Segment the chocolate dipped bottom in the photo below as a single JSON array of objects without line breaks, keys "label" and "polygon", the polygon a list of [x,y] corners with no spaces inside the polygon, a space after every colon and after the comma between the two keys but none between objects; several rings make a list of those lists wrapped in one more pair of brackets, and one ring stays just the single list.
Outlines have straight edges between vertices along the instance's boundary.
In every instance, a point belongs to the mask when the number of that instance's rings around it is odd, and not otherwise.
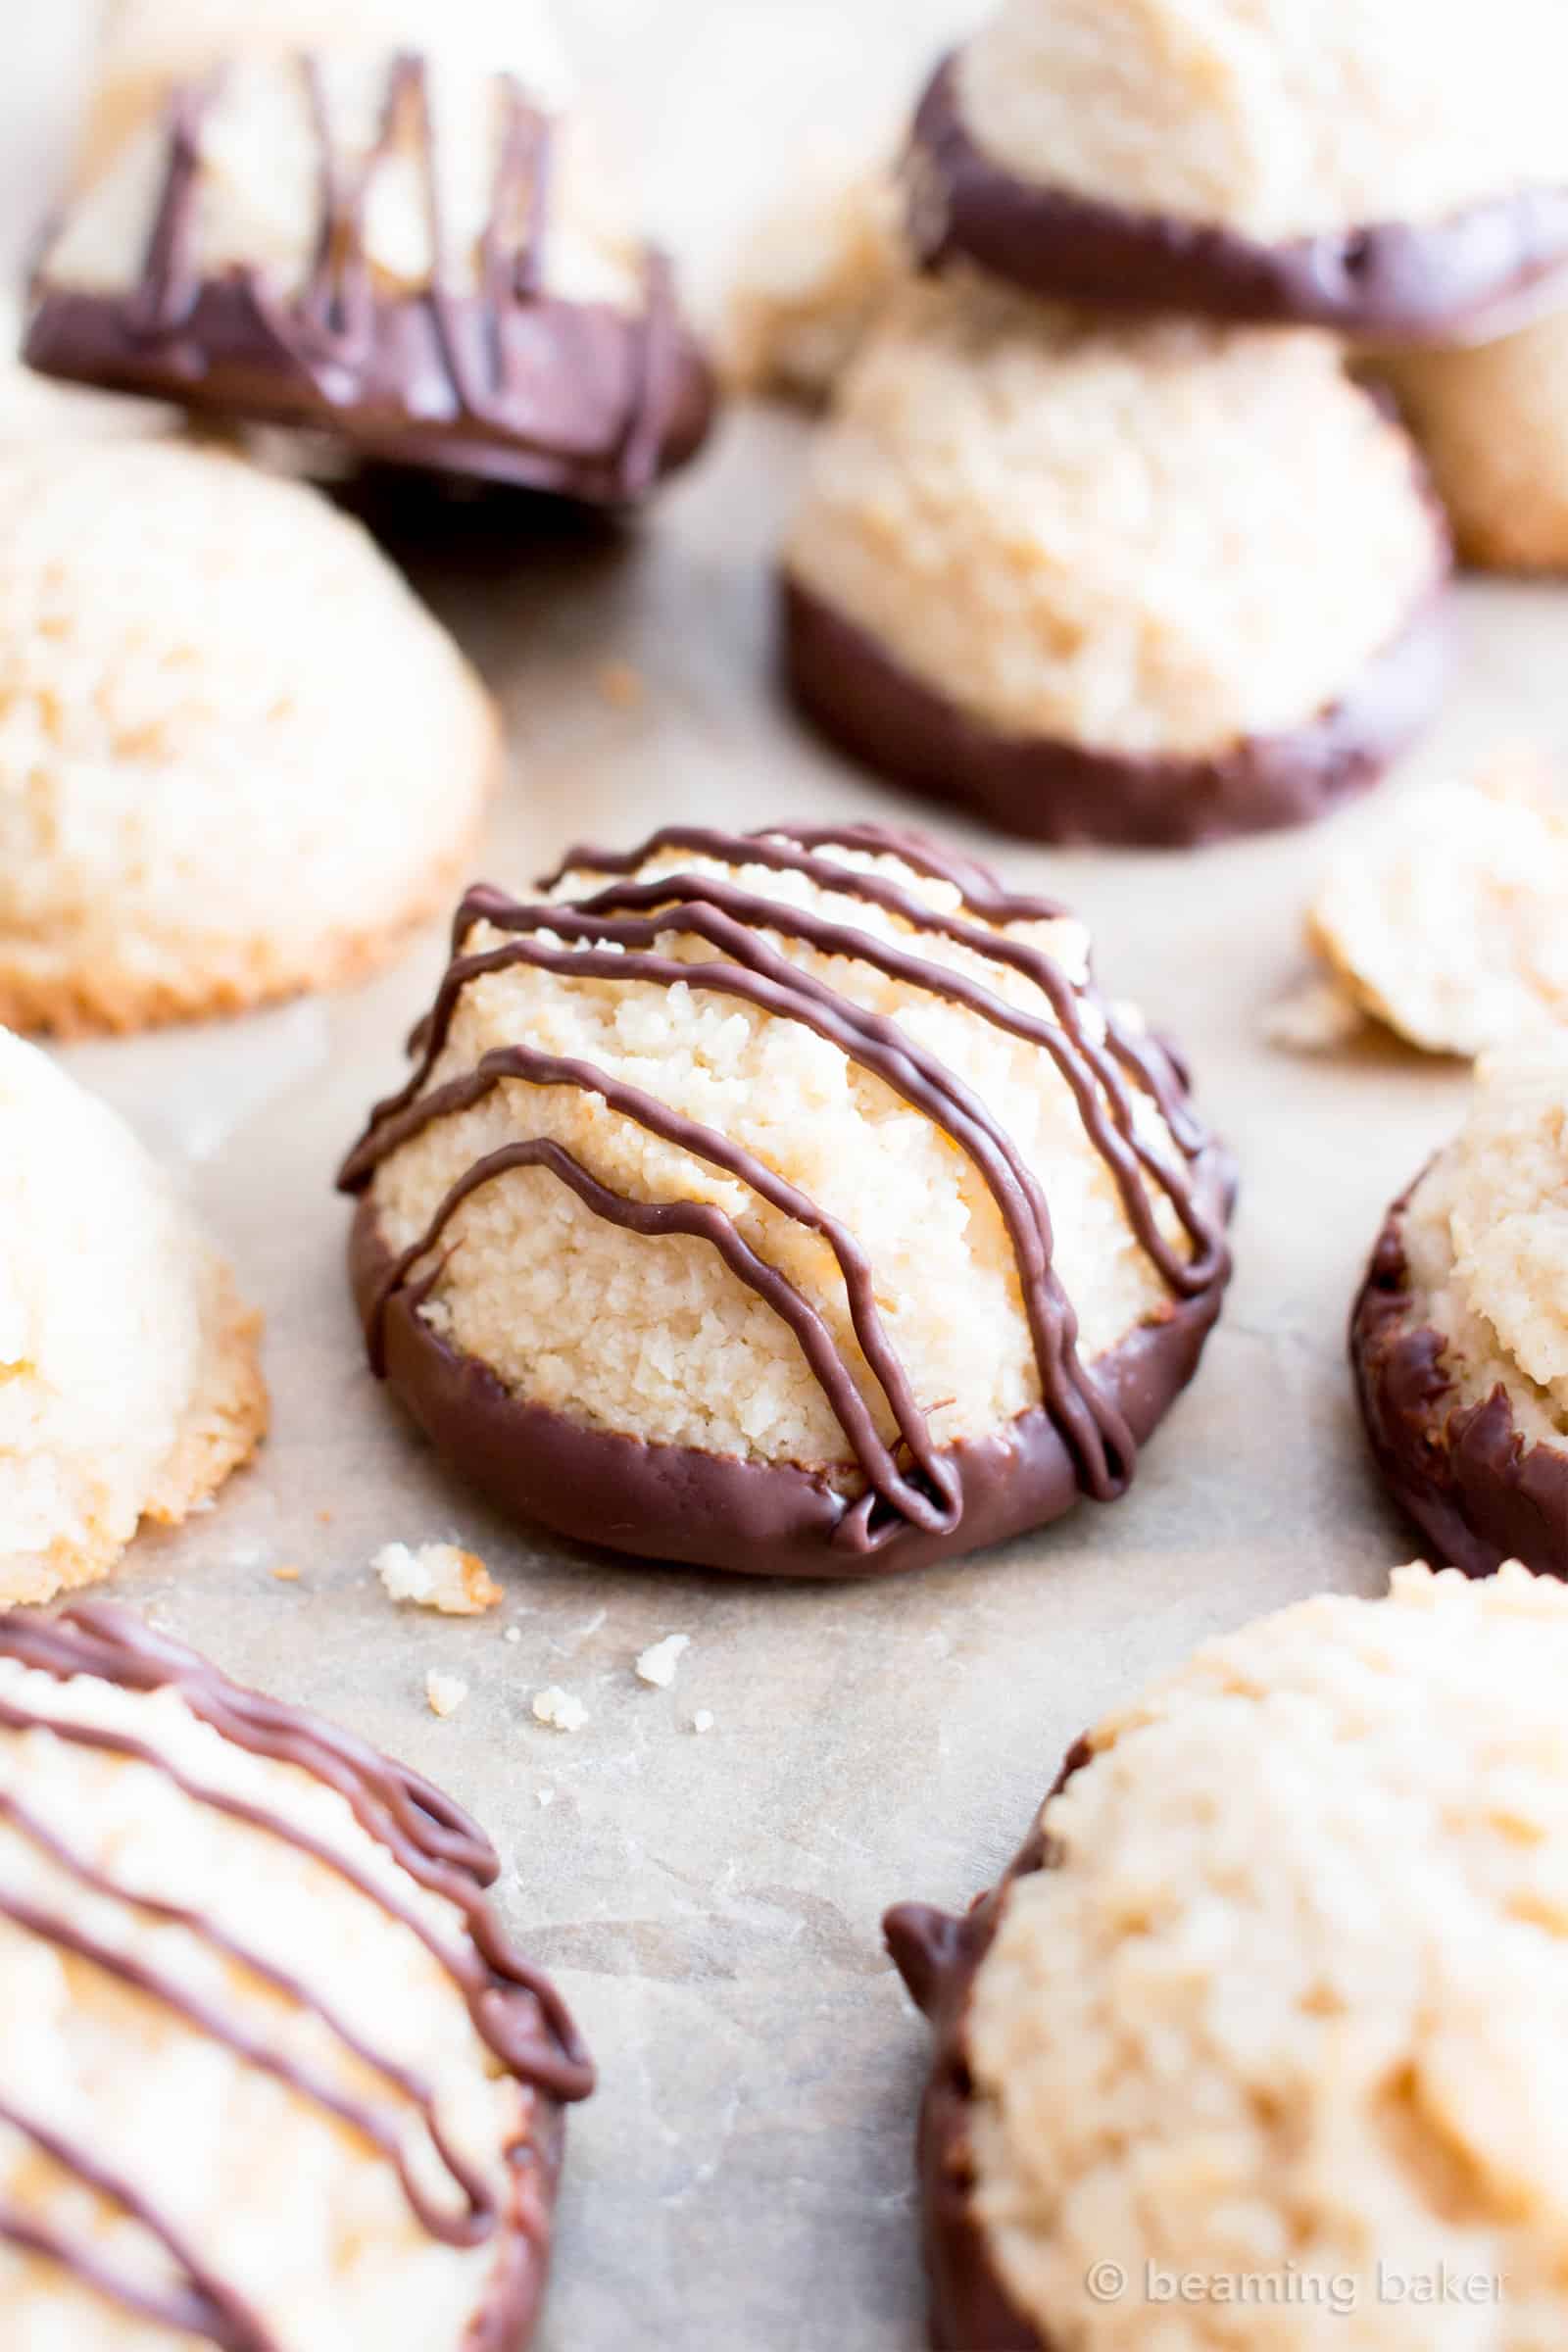
[{"label": "chocolate dipped bottom", "polygon": [[1465,1403],[1446,1357],[1445,1336],[1414,1314],[1400,1228],[1403,1201],[1396,1205],[1382,1231],[1351,1314],[1349,1344],[1357,1396],[1372,1450],[1387,1489],[1431,1543],[1435,1560],[1483,1578],[1513,1558],[1539,1573],[1568,1578],[1568,1452],[1527,1439],[1517,1426],[1506,1388],[1499,1383],[1481,1400]]},{"label": "chocolate dipped bottom", "polygon": [[[627,857],[578,849],[541,892],[571,874],[606,878],[586,896],[522,904],[481,887],[458,910],[452,963],[415,1043],[410,1082],[376,1108],[339,1182],[361,1198],[351,1244],[352,1277],[372,1364],[442,1451],[510,1513],[620,1551],[750,1573],[817,1577],[885,1573],[974,1550],[1057,1517],[1081,1494],[1114,1500],[1132,1481],[1138,1449],[1194,1371],[1228,1280],[1232,1167],[1189,1110],[1186,1080],[1163,1048],[1114,1019],[1095,990],[1035,944],[993,927],[1061,920],[1054,903],[1008,897],[986,871],[918,838],[857,825],[745,835],[669,827]],[[690,992],[802,1027],[936,1127],[970,1163],[1002,1215],[1041,1400],[1003,1426],[942,1446],[882,1318],[875,1247],[752,1150],[597,1064],[514,1039],[455,1069],[449,1048],[466,992],[510,971]],[[424,1309],[464,1255],[460,1211],[490,1186],[522,1169],[549,1174],[596,1220],[649,1242],[676,1235],[709,1244],[739,1283],[786,1326],[840,1434],[840,1460],[770,1459],[648,1439],[531,1398],[437,1328]],[[1164,1296],[1093,1362],[1080,1359],[1077,1318],[1054,1266],[1047,1192],[995,1113],[914,1033],[781,953],[774,940],[928,995],[1046,1053]],[[629,1198],[556,1137],[521,1133],[466,1165],[401,1249],[386,1237],[376,1178],[423,1135],[487,1102],[510,1081],[584,1099],[727,1176],[832,1253],[855,1344],[716,1202]],[[760,869],[895,918],[897,939],[758,887],[738,869]],[[937,940],[1030,980],[1044,1004],[1026,1011],[930,951]],[[890,859],[957,893],[951,915],[879,868],[844,865],[831,852]],[[701,941],[711,956],[686,962],[665,952],[675,936]],[[1169,1151],[1151,1143],[1149,1114],[1164,1123]],[[672,870],[644,877],[648,861],[674,857]]]},{"label": "chocolate dipped bottom", "polygon": [[[917,2133],[916,2164],[921,2198],[922,2251],[929,2291],[929,2331],[933,2352],[1053,2352],[1049,2341],[1011,2300],[992,2259],[984,2231],[972,2210],[974,2168],[967,2134],[972,2089],[966,2046],[966,2011],[975,1978],[991,1947],[1010,1889],[1017,1881],[1055,1866],[1059,1854],[1037,1823],[1001,1881],[959,1917],[918,1902],[891,1908],[882,1922],[888,1949],[911,1998],[933,2027],[934,2046]],[[1091,1743],[1081,1739],[1069,1751],[1051,1793],[1054,1797],[1092,1757]]]},{"label": "chocolate dipped bottom", "polygon": [[861,627],[785,572],[780,585],[782,670],[794,703],[831,744],[889,780],[963,807],[1008,833],[1044,843],[1177,849],[1312,822],[1374,783],[1427,724],[1441,699],[1448,662],[1448,633],[1437,589],[1401,635],[1379,655],[1344,698],[1299,728],[1241,739],[1212,755],[1171,756],[1105,751],[1056,738],[1011,735],[992,727],[914,675]]},{"label": "chocolate dipped bottom", "polygon": [[[330,432],[366,459],[532,488],[605,506],[632,504],[698,451],[712,421],[716,392],[710,365],[680,310],[670,260],[655,247],[644,252],[640,308],[567,299],[548,290],[554,125],[512,75],[495,77],[504,122],[474,287],[461,284],[442,234],[436,124],[424,59],[405,54],[389,66],[378,141],[365,159],[347,158],[335,146],[318,60],[300,60],[319,150],[322,224],[317,256],[298,291],[280,291],[262,265],[208,268],[201,251],[206,134],[221,84],[179,87],[167,105],[167,162],[139,282],[122,289],[77,285],[53,276],[48,255],[35,277],[24,358],[43,374],[179,403],[192,411]],[[435,253],[428,285],[403,289],[376,270],[367,247],[367,213],[378,172],[405,153],[412,137]]]},{"label": "chocolate dipped bottom", "polygon": [[[444,2130],[433,2086],[294,1972],[246,1944],[215,1914],[157,1897],[89,1861],[40,1810],[23,1747],[0,1809],[7,1832],[95,1903],[90,1930],[40,1893],[0,1886],[0,1920],[81,1974],[68,1981],[139,1998],[253,2074],[268,2076],[391,2169],[419,2230],[444,2247],[490,2251],[475,2278],[475,2307],[462,2338],[464,2352],[518,2352],[527,2338],[548,2269],[553,2205],[563,2147],[564,2106],[590,2093],[594,2070],[561,1996],[513,1945],[484,1896],[500,1866],[484,1833],[431,1784],[311,1714],[238,1688],[192,1651],[112,1605],[89,1604],[51,1621],[12,1614],[0,1620],[0,1657],[72,1687],[69,1713],[27,1705],[10,1681],[0,1698],[0,1732],[149,1770],[206,1818],[221,1816],[305,1859],[420,1944],[451,1982],[495,2071],[522,2086],[522,2130],[505,2152],[504,2193],[499,2193]],[[55,2269],[126,2317],[230,2352],[289,2352],[284,2337],[236,2280],[91,2142],[36,2118],[24,2091],[0,2082],[0,2123],[122,2223],[134,2224],[163,2258],[167,2283],[144,2264],[123,2265],[102,2231],[78,2235],[41,2206],[0,2195],[0,2240]],[[193,1778],[167,1715],[147,1715],[145,1740],[112,1709],[93,1709],[91,1684],[137,1695],[168,1691],[224,1742],[334,1790],[406,1880],[454,1908],[466,1931],[458,1945],[399,1892],[391,1874],[373,1873],[307,1819],[220,1785],[215,1771]],[[152,1924],[199,1944],[226,1975],[192,1978],[123,1947],[115,1920]],[[283,2015],[320,2029],[317,2042],[354,2061],[352,2073],[293,2054],[271,2029]],[[410,2126],[423,2135],[435,2167],[410,2162]]]},{"label": "chocolate dipped bottom", "polygon": [[1138,312],[1185,313],[1258,324],[1309,323],[1386,341],[1483,339],[1506,331],[1561,298],[1568,267],[1568,187],[1529,187],[1431,223],[1372,222],[1269,244],[1218,224],[1132,211],[1021,177],[979,148],[962,118],[956,60],[951,56],[936,69],[916,112],[908,160],[908,235],[921,265],[937,270],[960,258],[1035,296]]}]

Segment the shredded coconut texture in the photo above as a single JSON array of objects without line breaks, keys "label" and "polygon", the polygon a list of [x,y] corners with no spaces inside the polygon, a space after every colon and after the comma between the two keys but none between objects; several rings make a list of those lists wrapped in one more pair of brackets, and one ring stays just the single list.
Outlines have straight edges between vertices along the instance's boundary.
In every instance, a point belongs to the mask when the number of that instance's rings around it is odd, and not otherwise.
[{"label": "shredded coconut texture", "polygon": [[[1093,1756],[1043,1815],[1061,1866],[1015,1883],[974,1985],[968,2018],[977,2216],[1009,2295],[1052,2343],[1089,2352],[1552,2352],[1568,2335],[1568,2059],[1559,2025],[1568,1996],[1568,1591],[1514,1564],[1481,1585],[1416,1566],[1398,1571],[1385,1602],[1326,1595],[1217,1642],[1095,1733]],[[1506,2280],[1468,2306],[1395,2300],[1379,2289],[1384,2276]],[[1148,2265],[1206,2280],[1204,2298],[1152,2305]],[[1283,2289],[1292,2278],[1350,2281],[1352,2309]],[[1095,2299],[1107,2263],[1125,2272],[1123,2294]],[[1215,2281],[1264,2281],[1244,2308]]]}]

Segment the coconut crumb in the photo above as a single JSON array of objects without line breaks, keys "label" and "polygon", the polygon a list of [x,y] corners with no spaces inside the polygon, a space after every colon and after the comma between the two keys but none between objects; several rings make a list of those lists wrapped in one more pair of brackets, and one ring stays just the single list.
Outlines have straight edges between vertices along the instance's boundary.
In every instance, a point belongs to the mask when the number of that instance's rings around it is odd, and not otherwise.
[{"label": "coconut crumb", "polygon": [[556,1792],[553,1788],[540,1788],[536,1792],[536,1802],[541,1809],[547,1809],[555,1802]]},{"label": "coconut crumb", "polygon": [[645,693],[645,679],[635,665],[625,660],[609,660],[600,664],[597,674],[599,691],[606,702],[618,709],[633,710],[641,706]]},{"label": "coconut crumb", "polygon": [[521,1642],[522,1634],[520,1627],[513,1625],[505,1629],[503,1639],[510,1644],[516,1644]]},{"label": "coconut crumb", "polygon": [[1266,1042],[1287,1051],[1301,1054],[1331,1053],[1350,1043],[1366,1027],[1365,1016],[1348,988],[1335,978],[1317,977],[1300,982],[1266,1009],[1263,1026]]},{"label": "coconut crumb", "polygon": [[531,1704],[532,1715],[539,1723],[557,1731],[571,1733],[583,1728],[589,1720],[587,1710],[581,1700],[558,1686],[551,1686],[534,1694]]},{"label": "coconut crumb", "polygon": [[427,1674],[425,1681],[425,1695],[431,1711],[440,1718],[450,1716],[463,1704],[468,1694],[468,1684],[460,1678],[433,1670]]},{"label": "coconut crumb", "polygon": [[654,1688],[668,1689],[674,1682],[681,1656],[690,1645],[690,1637],[676,1633],[668,1636],[642,1651],[635,1660],[634,1672],[641,1682]]},{"label": "coconut crumb", "polygon": [[1306,938],[1328,973],[1326,984],[1357,1011],[1426,1052],[1472,1057],[1532,1029],[1568,1020],[1568,816],[1544,758],[1527,747],[1510,747],[1471,778],[1401,796],[1374,814],[1330,869],[1306,915]]},{"label": "coconut crumb", "polygon": [[451,1615],[469,1616],[481,1614],[502,1602],[504,1592],[477,1556],[449,1544],[426,1544],[414,1548],[396,1542],[381,1548],[371,1563],[390,1598]]},{"label": "coconut crumb", "polygon": [[701,1736],[710,1732],[714,1725],[714,1716],[710,1710],[700,1709],[695,1712],[691,1720],[690,1727],[693,1734]]}]

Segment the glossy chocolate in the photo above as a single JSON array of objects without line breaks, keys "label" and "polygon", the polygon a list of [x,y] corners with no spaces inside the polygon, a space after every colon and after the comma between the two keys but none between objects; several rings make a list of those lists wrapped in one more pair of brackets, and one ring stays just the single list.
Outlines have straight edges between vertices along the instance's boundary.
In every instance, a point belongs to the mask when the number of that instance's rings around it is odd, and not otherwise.
[{"label": "glossy chocolate", "polygon": [[[453,291],[453,257],[441,247],[434,123],[423,59],[403,55],[389,68],[379,142],[369,159],[349,163],[334,149],[318,65],[301,60],[319,144],[323,224],[318,260],[300,291],[281,294],[259,268],[203,275],[198,254],[204,129],[213,99],[207,86],[179,88],[169,101],[167,172],[140,284],[121,295],[53,284],[46,262],[36,281],[24,357],[41,372],[244,418],[328,430],[369,458],[537,488],[604,505],[632,503],[696,451],[710,424],[715,394],[709,366],[679,311],[669,261],[653,248],[646,255],[641,311],[567,301],[544,292],[549,240],[553,126],[511,77],[496,77],[507,118],[475,292]],[[400,293],[379,282],[366,250],[365,211],[376,165],[413,127],[437,251],[429,288]]]},{"label": "glossy chocolate", "polygon": [[[416,1883],[457,1907],[468,1940],[457,1948],[381,1883],[276,1811],[200,1785],[137,1737],[84,1720],[56,1718],[0,1697],[0,1727],[129,1759],[163,1773],[187,1798],[309,1855],[419,1938],[461,1991],[479,2040],[527,2092],[525,2132],[507,2152],[510,2184],[504,2200],[444,2139],[430,2086],[368,2041],[296,1977],[237,1943],[209,1916],[139,1893],[91,1867],[15,1795],[0,1794],[0,1821],[96,1896],[184,1931],[264,1983],[290,2009],[308,2012],[384,2086],[384,2099],[355,2093],[271,2046],[243,2019],[50,1912],[0,1888],[0,1914],[17,1928],[134,1988],[374,2146],[397,2175],[410,2209],[428,2235],[452,2247],[496,2249],[465,2352],[517,2352],[526,2338],[548,2267],[552,2205],[563,2141],[562,2105],[589,2094],[592,2065],[560,1995],[514,1948],[484,1896],[500,1866],[482,1831],[433,1786],[318,1718],[236,1687],[199,1656],[116,1607],[89,1603],[49,1621],[15,1611],[0,1619],[0,1655],[63,1681],[88,1675],[131,1691],[173,1688],[191,1712],[238,1747],[305,1772],[343,1795],[358,1822]],[[233,2352],[287,2352],[239,2291],[213,2272],[135,2186],[0,2097],[0,2119],[155,2237],[170,2256],[175,2282],[159,2290],[116,2270],[88,2244],[0,2201],[0,2238],[54,2262],[121,2308]],[[403,2146],[411,2111],[448,2176],[454,2197],[436,2200],[414,2179]]]},{"label": "glossy chocolate", "polygon": [[[1228,1280],[1229,1163],[1190,1115],[1185,1080],[1163,1049],[1120,1026],[1090,984],[1079,984],[1039,948],[983,926],[1047,920],[1062,912],[1054,903],[1009,898],[983,869],[915,838],[858,826],[735,834],[670,827],[625,857],[579,850],[564,864],[615,878],[581,901],[519,904],[482,886],[466,896],[454,926],[454,959],[414,1044],[415,1070],[403,1090],[379,1105],[342,1171],[343,1189],[366,1195],[355,1227],[352,1272],[372,1360],[434,1440],[509,1509],[587,1542],[746,1572],[831,1576],[915,1565],[991,1543],[1060,1514],[1082,1491],[1107,1501],[1126,1490],[1141,1443],[1191,1375]],[[714,992],[805,1025],[939,1125],[983,1176],[1011,1241],[1040,1379],[1042,1405],[986,1442],[938,1448],[878,1313],[874,1268],[860,1240],[744,1148],[600,1068],[516,1044],[489,1052],[473,1071],[429,1084],[464,989],[488,973],[512,967]],[[588,1429],[511,1395],[493,1373],[443,1344],[417,1311],[441,1274],[440,1246],[450,1220],[479,1187],[520,1167],[545,1168],[596,1215],[632,1233],[697,1235],[790,1327],[844,1434],[864,1492],[847,1496],[817,1468],[758,1464]],[[1075,1318],[1054,1269],[1050,1209],[1038,1180],[988,1106],[900,1024],[868,1011],[769,946],[769,932],[944,998],[1046,1051],[1070,1087],[1090,1142],[1112,1174],[1130,1225],[1171,1295],[1164,1310],[1093,1367],[1078,1359]],[[422,1235],[394,1258],[380,1236],[369,1187],[379,1165],[437,1119],[466,1109],[508,1079],[577,1090],[741,1182],[833,1250],[861,1356],[883,1393],[899,1437],[883,1439],[853,1367],[815,1307],[711,1203],[649,1203],[616,1196],[557,1142],[522,1138],[480,1160],[451,1189]],[[907,948],[712,874],[687,870],[638,882],[636,869],[660,850],[788,873],[897,914],[913,936],[942,936],[1033,979],[1055,1018],[1021,1010],[977,982]],[[897,854],[960,892],[963,914],[943,915],[897,882],[818,856],[831,846]],[[1154,1152],[1134,1130],[1133,1094],[1152,1098],[1174,1137],[1175,1156]],[[656,952],[672,930],[705,941],[714,956],[694,964]],[[1159,1230],[1156,1200],[1173,1214],[1185,1238],[1178,1248]],[[481,923],[502,942],[470,954],[466,936]],[[1082,1016],[1088,1004],[1106,1025],[1103,1043]]]},{"label": "glossy chocolate", "polygon": [[1516,1425],[1507,1392],[1500,1383],[1481,1401],[1464,1405],[1445,1359],[1445,1336],[1412,1316],[1405,1252],[1400,1235],[1401,1200],[1385,1224],[1351,1316],[1350,1350],[1358,1398],[1374,1457],[1393,1496],[1430,1540],[1434,1562],[1479,1577],[1493,1573],[1507,1559],[1517,1559],[1536,1572],[1568,1578],[1568,1450],[1527,1441]]},{"label": "glossy chocolate", "polygon": [[991,728],[906,670],[862,628],[786,575],[781,584],[782,658],[786,682],[796,704],[836,747],[890,780],[966,808],[1008,833],[1047,843],[1100,842],[1122,847],[1181,848],[1312,821],[1375,781],[1425,724],[1439,701],[1447,666],[1447,637],[1436,589],[1399,638],[1377,658],[1341,701],[1299,728],[1241,740],[1216,754],[1195,757],[1107,752],[1054,738],[1007,735]]},{"label": "glossy chocolate", "polygon": [[1139,312],[1194,313],[1238,322],[1313,323],[1381,340],[1482,338],[1506,331],[1568,292],[1568,187],[1521,189],[1430,224],[1378,222],[1267,244],[1218,224],[1132,211],[1020,177],[981,150],[962,120],[956,61],[950,57],[936,71],[916,113],[907,167],[909,233],[916,255],[930,269],[961,258],[1038,297]]},{"label": "glossy chocolate", "polygon": [[[1016,1881],[1056,1865],[1061,1857],[1036,1821],[1019,1853],[998,1886],[957,1918],[922,1904],[899,1904],[883,1920],[888,1948],[913,2001],[933,2026],[934,2049],[917,2133],[917,2171],[921,2192],[922,2245],[929,2289],[930,2339],[934,2352],[1053,2352],[1048,2338],[1011,2303],[971,2204],[975,2177],[968,2131],[972,2091],[967,2049],[967,2011],[974,1980],[993,1942],[1011,1889]],[[1069,1752],[1051,1794],[1056,1794],[1093,1754],[1088,1742],[1080,1740]]]}]

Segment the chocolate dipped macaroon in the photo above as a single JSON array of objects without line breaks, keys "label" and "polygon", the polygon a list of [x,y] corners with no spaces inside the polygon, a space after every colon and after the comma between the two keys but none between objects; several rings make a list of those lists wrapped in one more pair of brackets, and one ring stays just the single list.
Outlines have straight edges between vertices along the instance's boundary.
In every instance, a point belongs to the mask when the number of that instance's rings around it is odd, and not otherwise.
[{"label": "chocolate dipped macaroon", "polygon": [[1353,1310],[1349,1343],[1359,1402],[1379,1469],[1393,1496],[1424,1532],[1439,1558],[1480,1577],[1513,1556],[1540,1572],[1568,1577],[1568,1032],[1551,1027],[1480,1058],[1465,1123],[1390,1211]]},{"label": "chocolate dipped macaroon", "polygon": [[1132,323],[1035,304],[967,277],[909,287],[895,300],[854,361],[816,444],[782,562],[784,660],[795,701],[837,746],[888,778],[965,805],[1004,829],[1035,839],[1173,847],[1307,820],[1373,779],[1421,726],[1438,699],[1445,658],[1436,612],[1447,543],[1409,442],[1346,372],[1330,338],[1171,321]]},{"label": "chocolate dipped macaroon", "polygon": [[1568,1994],[1568,1945],[1556,1931],[1568,1852],[1568,1753],[1560,1698],[1568,1664],[1568,1592],[1512,1565],[1483,1585],[1417,1566],[1397,1571],[1386,1600],[1322,1595],[1213,1642],[1078,1743],[1007,1877],[962,1919],[905,1904],[885,1924],[893,1955],[935,2033],[918,2150],[933,2346],[947,2352],[1318,2352],[1342,2339],[1366,2352],[1534,2352],[1568,2332],[1561,2179],[1567,2149],[1559,2017]]},{"label": "chocolate dipped macaroon", "polygon": [[1568,296],[1568,194],[1556,102],[1568,65],[1568,30],[1554,0],[1504,0],[1486,12],[1414,0],[1218,0],[1199,11],[1183,0],[1006,0],[935,73],[916,114],[907,168],[910,236],[930,267],[965,260],[1038,297],[1265,323],[1314,323],[1356,334],[1440,340],[1480,334]]},{"label": "chocolate dipped macaroon", "polygon": [[890,1572],[972,1551],[1126,1490],[1142,1444],[1194,1372],[1228,1278],[1229,1161],[1193,1116],[1185,1076],[1167,1051],[1097,992],[1085,930],[1054,903],[1009,896],[985,869],[916,837],[857,825],[738,834],[670,827],[625,857],[578,848],[530,904],[476,888],[458,910],[452,964],[417,1034],[408,1085],[377,1106],[340,1180],[358,1199],[351,1262],[372,1365],[438,1447],[511,1514],[620,1551],[752,1573],[819,1577]]},{"label": "chocolate dipped macaroon", "polygon": [[7,2030],[0,2043],[0,2304],[7,2342],[92,2352],[163,2352],[205,2343],[232,2351],[522,2352],[546,2278],[565,2105],[589,2093],[593,2068],[561,1998],[514,1944],[484,1895],[500,1865],[481,1830],[421,1778],[318,1718],[238,1688],[190,1651],[122,1611],[92,1605],[49,1622],[14,1613],[0,1620],[0,1973]]},{"label": "chocolate dipped macaroon", "polygon": [[310,427],[366,459],[528,487],[612,507],[634,503],[697,450],[710,422],[714,396],[707,364],[682,314],[669,259],[606,217],[598,174],[581,152],[576,123],[519,31],[497,31],[498,58],[479,61],[466,47],[366,45],[366,37],[286,56],[242,50],[218,70],[172,84],[158,115],[125,135],[70,206],[36,269],[24,357],[45,374],[152,396],[222,417]]}]

